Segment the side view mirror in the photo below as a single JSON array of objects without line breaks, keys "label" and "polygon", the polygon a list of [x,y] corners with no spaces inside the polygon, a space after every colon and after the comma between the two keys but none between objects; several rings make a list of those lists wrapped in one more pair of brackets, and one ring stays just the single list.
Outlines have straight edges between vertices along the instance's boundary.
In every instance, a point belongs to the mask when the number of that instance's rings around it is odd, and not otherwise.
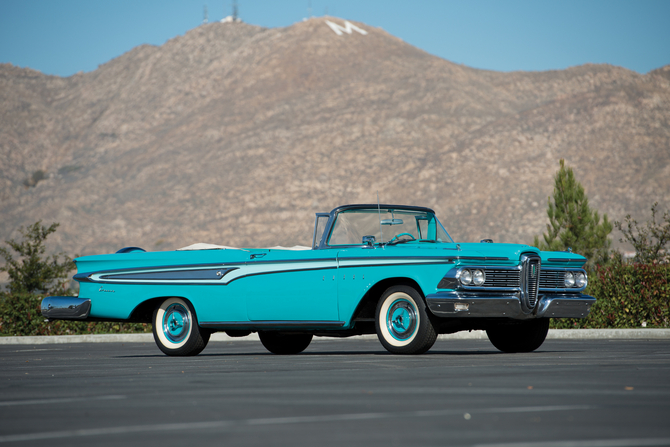
[{"label": "side view mirror", "polygon": [[362,237],[362,243],[365,244],[370,247],[373,247],[375,242],[376,242],[376,239],[374,235],[367,235]]}]

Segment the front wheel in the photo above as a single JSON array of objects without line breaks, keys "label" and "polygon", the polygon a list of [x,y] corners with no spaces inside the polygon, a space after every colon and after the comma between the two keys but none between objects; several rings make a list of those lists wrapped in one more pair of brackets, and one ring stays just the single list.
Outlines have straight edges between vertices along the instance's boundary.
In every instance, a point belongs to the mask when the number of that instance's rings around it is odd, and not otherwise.
[{"label": "front wheel", "polygon": [[487,335],[492,344],[501,351],[509,353],[526,352],[531,352],[538,349],[543,343],[548,333],[550,318],[540,318],[533,320],[525,321],[513,324],[501,324],[487,329]]},{"label": "front wheel", "polygon": [[312,340],[313,336],[312,334],[302,334],[300,333],[294,334],[275,331],[259,331],[259,338],[265,348],[272,353],[282,355],[290,355],[297,354],[303,351],[308,347]]},{"label": "front wheel", "polygon": [[162,302],[160,306],[155,309],[153,315],[153,333],[155,341],[160,350],[169,356],[191,356],[199,354],[206,346],[209,340],[210,332],[199,328],[194,309],[189,302],[180,298],[168,298]]},{"label": "front wheel", "polygon": [[420,354],[429,350],[436,341],[437,333],[420,295],[414,288],[407,286],[393,286],[386,290],[381,297],[377,306],[375,322],[377,335],[382,345],[390,352],[396,354]]}]

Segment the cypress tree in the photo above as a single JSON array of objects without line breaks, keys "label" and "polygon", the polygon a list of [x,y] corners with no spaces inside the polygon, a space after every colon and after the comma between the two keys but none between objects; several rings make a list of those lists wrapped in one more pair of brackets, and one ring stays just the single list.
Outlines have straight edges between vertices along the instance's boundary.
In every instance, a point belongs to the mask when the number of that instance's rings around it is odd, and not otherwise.
[{"label": "cypress tree", "polygon": [[583,186],[576,179],[571,167],[566,168],[564,160],[560,159],[560,168],[554,177],[555,183],[553,197],[548,198],[547,214],[549,219],[547,226],[547,232],[543,234],[543,241],[535,236],[533,245],[545,251],[564,251],[569,250],[582,255],[588,259],[587,265],[607,263],[611,241],[608,236],[612,231],[613,227],[605,213],[601,223],[598,211],[590,209]]}]

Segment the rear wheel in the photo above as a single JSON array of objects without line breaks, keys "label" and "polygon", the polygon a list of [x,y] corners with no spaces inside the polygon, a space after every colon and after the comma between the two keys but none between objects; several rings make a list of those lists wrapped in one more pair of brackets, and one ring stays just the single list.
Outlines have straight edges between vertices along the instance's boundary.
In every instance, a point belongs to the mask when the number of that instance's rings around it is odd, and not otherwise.
[{"label": "rear wheel", "polygon": [[386,290],[380,299],[377,306],[375,322],[377,335],[382,345],[390,352],[397,354],[420,354],[429,350],[437,339],[437,333],[430,316],[427,312],[425,304],[419,293],[414,288],[407,286],[393,286]]},{"label": "rear wheel", "polygon": [[523,352],[531,352],[538,349],[543,343],[548,333],[550,318],[540,318],[534,320],[524,321],[513,324],[501,324],[491,328],[487,329],[487,335],[492,344],[501,351],[510,353]]},{"label": "rear wheel", "polygon": [[313,336],[312,334],[301,334],[285,333],[277,331],[260,331],[259,336],[260,340],[265,348],[272,353],[282,355],[288,355],[297,354],[303,351],[308,347],[312,340]]},{"label": "rear wheel", "polygon": [[210,336],[210,331],[202,330],[198,325],[196,314],[191,304],[187,301],[180,298],[168,298],[155,309],[153,315],[153,332],[155,341],[160,350],[169,356],[190,356],[199,354],[206,346]]}]

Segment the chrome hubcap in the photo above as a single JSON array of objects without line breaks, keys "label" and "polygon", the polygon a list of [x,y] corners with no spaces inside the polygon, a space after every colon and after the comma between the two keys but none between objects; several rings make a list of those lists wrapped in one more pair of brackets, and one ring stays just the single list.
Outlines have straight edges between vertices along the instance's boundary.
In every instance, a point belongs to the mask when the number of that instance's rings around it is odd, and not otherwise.
[{"label": "chrome hubcap", "polygon": [[190,323],[188,311],[183,305],[176,303],[171,305],[167,308],[163,317],[163,332],[168,340],[175,343],[179,343],[185,339],[189,332]]},{"label": "chrome hubcap", "polygon": [[389,308],[387,315],[387,327],[391,335],[396,339],[401,341],[407,339],[413,335],[416,329],[417,323],[416,312],[411,303],[403,299],[401,299],[394,302]]}]

